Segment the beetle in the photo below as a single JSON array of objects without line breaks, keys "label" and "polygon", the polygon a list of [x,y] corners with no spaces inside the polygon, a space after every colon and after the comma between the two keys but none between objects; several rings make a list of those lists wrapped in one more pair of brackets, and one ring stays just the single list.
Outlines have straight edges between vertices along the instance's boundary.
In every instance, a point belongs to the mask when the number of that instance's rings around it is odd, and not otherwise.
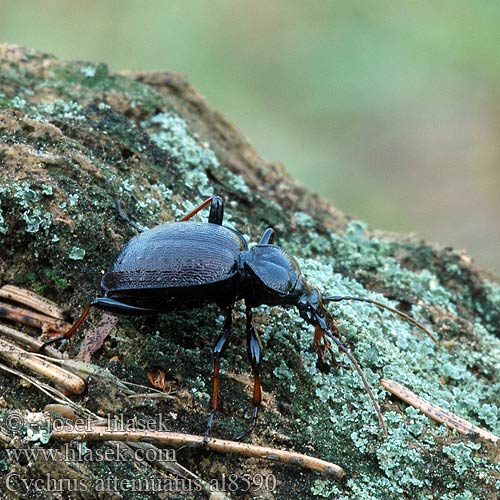
[{"label": "beetle", "polygon": [[[253,324],[252,309],[258,305],[279,306],[295,306],[304,320],[315,327],[313,347],[322,361],[327,352],[331,354],[333,363],[336,364],[331,347],[332,343],[347,356],[357,371],[372,402],[384,434],[388,433],[381,412],[360,365],[341,339],[339,331],[326,307],[326,302],[348,300],[364,301],[391,311],[418,327],[436,341],[431,332],[414,319],[398,310],[377,301],[362,297],[344,296],[326,296],[306,281],[295,258],[274,242],[274,230],[268,227],[257,244],[250,247],[241,233],[222,224],[224,209],[223,200],[218,196],[211,196],[177,222],[162,224],[150,229],[144,229],[129,219],[121,210],[120,201],[117,204],[119,215],[139,231],[122,249],[100,282],[102,295],[91,302],[72,326],[64,335],[47,341],[44,346],[73,335],[93,307],[117,314],[148,315],[202,307],[209,303],[216,303],[224,312],[223,328],[213,347],[213,383],[210,414],[203,437],[207,440],[219,405],[219,373],[221,357],[229,342],[232,324],[232,311],[236,300],[245,301],[246,321],[246,347],[254,378],[253,393],[253,410],[250,425],[235,439],[241,439],[255,428],[261,401],[260,369],[262,357],[262,343]],[[195,222],[188,219],[210,204],[208,222]]]}]

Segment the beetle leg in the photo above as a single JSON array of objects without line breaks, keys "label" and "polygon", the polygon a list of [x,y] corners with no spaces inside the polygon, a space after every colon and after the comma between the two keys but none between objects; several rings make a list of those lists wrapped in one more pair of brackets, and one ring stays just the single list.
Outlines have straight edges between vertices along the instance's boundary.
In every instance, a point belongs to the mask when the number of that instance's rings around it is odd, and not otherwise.
[{"label": "beetle leg", "polygon": [[209,221],[218,224],[222,224],[223,210],[223,202],[221,198],[214,195],[203,201],[200,205],[199,205],[187,214],[178,220],[178,222],[182,222],[187,221],[190,219],[201,210],[209,205],[211,205],[210,213],[209,217]]},{"label": "beetle leg", "polygon": [[43,352],[46,347],[57,342],[67,339],[71,338],[75,332],[80,326],[83,322],[89,313],[92,306],[93,306],[93,302],[88,304],[80,316],[76,321],[69,329],[69,330],[62,335],[52,338],[44,342],[42,346],[40,347],[39,351]]},{"label": "beetle leg", "polygon": [[98,297],[92,301],[91,305],[96,307],[102,310],[117,314],[130,315],[149,315],[158,314],[158,310],[136,306],[130,305],[120,301],[120,300],[107,297]]},{"label": "beetle leg", "polygon": [[231,332],[232,320],[232,306],[225,307],[225,319],[222,332],[217,339],[213,349],[214,362],[212,399],[211,404],[212,408],[206,427],[204,434],[204,443],[207,443],[211,428],[213,424],[214,418],[219,406],[219,379],[220,359],[226,347],[227,347]]},{"label": "beetle leg", "polygon": [[149,227],[144,227],[131,220],[125,213],[122,209],[122,201],[118,198],[116,202],[116,206],[118,213],[119,217],[134,228],[141,233],[147,230],[148,228]]},{"label": "beetle leg", "polygon": [[40,349],[42,352],[47,346],[65,339],[71,338],[90,312],[91,307],[95,307],[113,313],[133,315],[141,315],[156,314],[158,311],[151,309],[143,308],[129,305],[112,298],[104,297],[98,297],[91,302],[84,310],[80,316],[67,332],[62,335],[53,338],[45,342]]},{"label": "beetle leg", "polygon": [[220,225],[222,225],[223,219],[224,207],[222,198],[218,196],[213,196],[211,204],[208,222]]},{"label": "beetle leg", "polygon": [[330,353],[331,361],[332,365],[337,369],[341,366],[337,361],[332,350],[330,341],[326,338],[323,330],[317,325],[316,325],[314,334],[313,347],[314,352],[316,352],[320,366],[324,366],[326,362],[326,352]]},{"label": "beetle leg", "polygon": [[254,377],[253,400],[253,407],[252,420],[249,426],[239,435],[234,439],[240,440],[248,434],[256,427],[258,412],[262,399],[260,377],[259,370],[262,357],[262,344],[260,338],[253,325],[252,314],[251,308],[247,306],[246,311],[246,318],[247,352],[253,371]]},{"label": "beetle leg", "polygon": [[260,244],[272,244],[274,241],[274,236],[275,232],[273,228],[267,228],[265,232],[263,234],[259,243]]}]

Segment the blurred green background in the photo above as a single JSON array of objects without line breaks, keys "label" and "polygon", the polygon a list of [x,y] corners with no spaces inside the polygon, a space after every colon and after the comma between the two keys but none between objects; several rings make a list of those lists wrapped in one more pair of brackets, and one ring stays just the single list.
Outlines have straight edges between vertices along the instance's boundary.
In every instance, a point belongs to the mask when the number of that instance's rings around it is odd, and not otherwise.
[{"label": "blurred green background", "polygon": [[500,4],[497,0],[403,1],[187,0],[0,0],[0,41],[19,43],[66,58],[107,62],[112,69],[165,70],[184,72],[214,107],[222,111],[234,121],[267,159],[282,161],[291,174],[353,216],[367,221],[373,228],[413,232],[440,243],[466,249],[480,265],[500,272]]}]

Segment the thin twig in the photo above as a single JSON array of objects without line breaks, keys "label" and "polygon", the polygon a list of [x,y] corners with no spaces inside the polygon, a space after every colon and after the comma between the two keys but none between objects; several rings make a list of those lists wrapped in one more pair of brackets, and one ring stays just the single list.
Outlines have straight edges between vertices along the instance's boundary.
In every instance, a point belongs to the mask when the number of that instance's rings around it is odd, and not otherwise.
[{"label": "thin twig", "polygon": [[[232,441],[210,438],[206,444],[207,449],[221,453],[233,453],[245,456],[292,464],[340,479],[345,475],[344,470],[338,465],[316,458],[293,452]],[[58,440],[62,439],[66,440],[79,439],[85,441],[130,441],[135,442],[145,440],[152,441],[171,446],[187,446],[193,448],[203,448],[205,445],[203,436],[157,431],[114,431],[96,426],[94,428],[83,431],[69,430],[54,431],[51,435],[52,438]]]},{"label": "thin twig", "polygon": [[85,389],[85,382],[78,376],[65,369],[43,359],[40,359],[36,356],[16,346],[5,340],[0,339],[0,357],[4,358],[12,364],[21,366],[39,375],[43,376],[56,384],[61,386],[74,394],[81,394]]},{"label": "thin twig", "polygon": [[64,405],[68,405],[75,409],[76,411],[97,419],[98,416],[82,406],[74,402],[61,392],[53,387],[39,380],[33,378],[15,369],[0,363],[0,369],[8,373],[15,375],[29,383],[55,401]]},{"label": "thin twig", "polygon": [[46,315],[34,312],[32,310],[26,309],[6,303],[0,302],[0,316],[12,321],[23,324],[27,326],[33,327],[41,329],[44,333],[49,332],[53,332],[63,334],[69,329],[71,325],[62,320],[57,319]]},{"label": "thin twig", "polygon": [[64,320],[65,318],[64,313],[58,305],[50,300],[31,291],[11,285],[5,285],[0,288],[0,297],[8,299],[25,305],[46,315],[57,319]]},{"label": "thin twig", "polygon": [[[161,399],[175,399],[171,392],[167,393],[154,388],[122,380],[114,375],[107,369],[88,362],[71,359],[56,359],[37,353],[32,353],[32,356],[55,363],[86,380],[90,377],[99,381],[112,384],[118,388],[126,394],[128,398]],[[136,393],[130,388],[138,388],[148,391],[143,393]]]},{"label": "thin twig", "polygon": [[4,429],[0,428],[0,444],[2,444],[6,446],[9,445],[12,439],[12,438]]},{"label": "thin twig", "polygon": [[[231,500],[227,493],[222,493],[215,488],[215,485],[204,480],[174,460],[149,460],[146,452],[144,456],[147,461],[156,468],[175,476],[194,481],[202,487],[204,492],[208,495],[210,499],[215,497],[219,500]],[[141,442],[128,442],[127,444],[131,449],[153,450],[152,456],[160,457],[161,451],[151,443]],[[217,492],[217,496],[213,495]]]},{"label": "thin twig", "polygon": [[175,400],[176,398],[170,394],[166,393],[136,393],[138,394],[133,394],[127,395],[127,398],[131,399],[135,399],[144,398],[145,400],[162,399]]},{"label": "thin twig", "polygon": [[[0,333],[1,333],[11,340],[12,340],[37,352],[43,345],[45,343],[22,332],[6,326],[1,324],[0,325]],[[47,346],[44,350],[48,355],[53,358],[61,359],[65,356],[62,353],[51,347]]]},{"label": "thin twig", "polygon": [[101,367],[91,363],[74,359],[52,359],[42,354],[37,353],[33,353],[31,355],[40,359],[45,359],[53,363],[55,363],[85,380],[87,380],[91,377],[99,380],[102,382],[108,382],[114,385],[127,394],[135,394],[133,390],[128,387],[130,386],[138,386],[156,393],[157,392],[164,393],[155,389],[130,383],[122,380],[115,376],[106,368]]},{"label": "thin twig", "polygon": [[391,393],[415,408],[421,411],[432,419],[449,427],[464,435],[475,434],[479,435],[482,439],[491,441],[497,444],[500,438],[493,434],[446,410],[423,399],[402,385],[390,379],[382,379],[380,382],[383,387]]}]

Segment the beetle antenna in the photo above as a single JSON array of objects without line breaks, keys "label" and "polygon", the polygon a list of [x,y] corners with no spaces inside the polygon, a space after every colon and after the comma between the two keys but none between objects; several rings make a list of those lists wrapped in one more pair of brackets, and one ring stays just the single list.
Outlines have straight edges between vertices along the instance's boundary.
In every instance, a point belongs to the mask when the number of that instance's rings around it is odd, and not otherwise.
[{"label": "beetle antenna", "polygon": [[388,433],[382,413],[364,373],[361,367],[352,353],[349,348],[332,333],[328,330],[323,330],[325,334],[330,339],[336,344],[340,351],[346,355],[355,368],[362,381],[366,391],[371,399],[373,405],[384,436],[387,437]]},{"label": "beetle antenna", "polygon": [[410,316],[402,312],[397,309],[372,299],[362,297],[346,296],[328,296],[326,297],[322,297],[324,301],[328,301],[339,302],[343,300],[360,301],[369,303],[377,306],[380,308],[385,309],[399,316],[407,321],[417,327],[430,337],[436,344],[438,341],[434,335],[423,325],[419,322]]}]

